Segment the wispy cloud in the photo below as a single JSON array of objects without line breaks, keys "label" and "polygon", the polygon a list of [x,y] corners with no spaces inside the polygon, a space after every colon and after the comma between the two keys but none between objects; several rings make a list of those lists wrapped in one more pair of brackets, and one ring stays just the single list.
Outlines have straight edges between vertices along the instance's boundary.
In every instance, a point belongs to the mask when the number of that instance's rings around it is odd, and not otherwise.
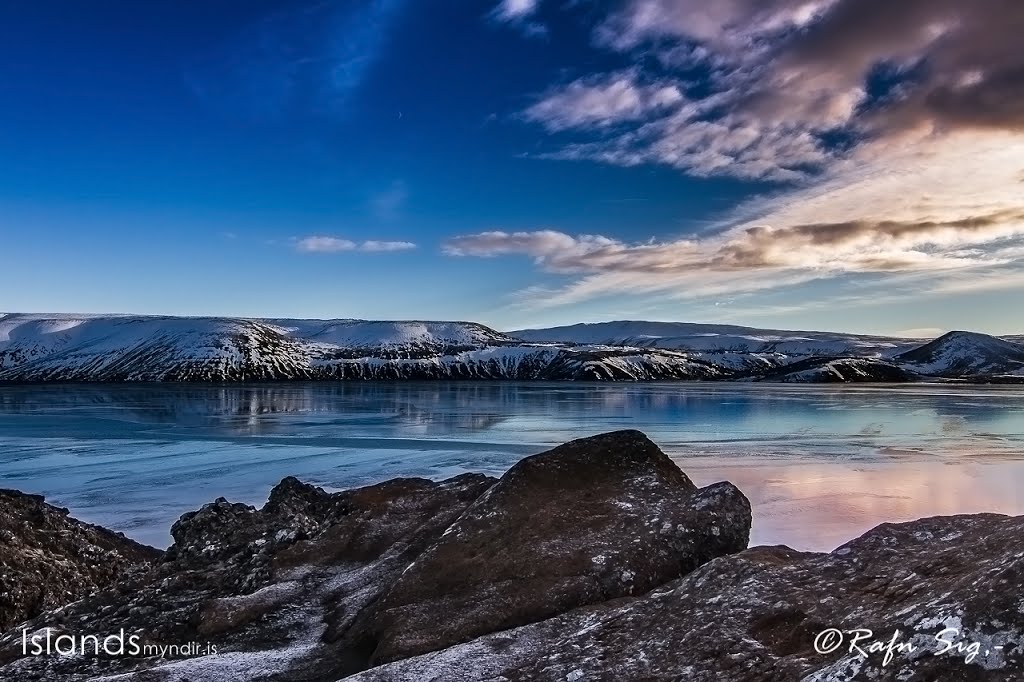
[{"label": "wispy cloud", "polygon": [[359,250],[369,252],[390,252],[411,250],[417,248],[417,244],[406,241],[371,241],[363,241],[359,246]]},{"label": "wispy cloud", "polygon": [[523,113],[526,119],[541,123],[550,130],[557,131],[574,128],[603,127],[626,121],[637,120],[682,101],[683,97],[678,87],[669,83],[640,83],[636,70],[631,70],[612,74],[580,79],[551,91]]},{"label": "wispy cloud", "polygon": [[870,274],[894,277],[916,274],[928,275],[923,287],[957,287],[957,271],[987,271],[1017,262],[1024,244],[1024,211],[1016,210],[943,221],[859,221],[795,224],[778,227],[748,222],[716,234],[669,241],[626,242],[599,235],[571,235],[556,231],[513,232],[491,231],[457,237],[446,242],[444,250],[449,256],[469,257],[528,256],[542,272],[569,277],[568,283],[556,289],[523,291],[522,300],[533,300],[537,306],[565,305],[608,296],[659,294],[686,299],[782,289],[811,281]]},{"label": "wispy cloud", "polygon": [[825,272],[896,272],[950,269],[1007,262],[1006,255],[1017,256],[1024,236],[1024,211],[969,217],[951,222],[867,222],[821,223],[774,227],[766,225],[742,226],[717,235],[676,240],[629,243],[598,235],[574,236],[551,230],[512,233],[493,231],[457,237],[448,241],[443,248],[447,255],[489,257],[519,254],[533,258],[536,264],[551,272],[566,274],[586,272],[695,273],[718,270],[755,272],[774,268],[818,270]]},{"label": "wispy cloud", "polygon": [[719,176],[780,182],[772,192],[744,203],[701,236],[636,244],[598,235],[571,235],[556,231],[478,233],[449,241],[447,253],[464,256],[524,255],[533,259],[539,271],[568,281],[528,291],[520,298],[549,306],[628,294],[691,298],[773,291],[814,280],[872,280],[883,298],[1020,287],[1024,260],[1024,161],[1024,56],[1018,38],[1024,31],[1024,5],[997,0],[907,0],[896,4],[877,0],[627,0],[600,20],[594,34],[598,47],[634,60],[634,67],[554,85],[521,113],[553,134],[556,148],[542,157],[630,166],[661,163],[693,176]]},{"label": "wispy cloud", "polygon": [[494,9],[494,14],[497,18],[508,21],[520,20],[530,16],[536,11],[540,3],[540,0],[504,0]]},{"label": "wispy cloud", "polygon": [[392,252],[409,250],[417,248],[416,244],[408,241],[383,241],[371,240],[359,242],[347,239],[330,236],[310,236],[295,240],[294,246],[297,251],[304,253],[332,253],[355,252]]},{"label": "wispy cloud", "polygon": [[542,23],[534,19],[542,0],[503,0],[490,12],[490,16],[494,21],[516,27],[524,34],[531,37],[542,37],[548,34],[547,27]]},{"label": "wispy cloud", "polygon": [[[654,55],[663,66],[703,67],[712,81],[693,98],[686,97],[631,117],[638,124],[630,130],[611,129],[602,139],[564,145],[553,158],[594,160],[621,165],[648,163],[667,164],[698,176],[720,175],[781,181],[811,179],[845,158],[845,148],[827,143],[829,136],[841,132],[853,145],[886,141],[924,132],[939,138],[961,131],[1024,131],[1024,53],[1019,48],[1019,37],[1024,31],[1024,6],[1002,0],[905,0],[896,7],[881,0],[725,0],[713,3],[696,0],[630,0],[603,21],[595,32],[599,45],[637,58],[633,82],[624,84],[616,73],[605,76],[625,91],[637,87]],[[588,128],[621,121],[621,107],[602,110],[580,95],[580,84],[572,83],[546,95],[526,113],[551,129]],[[869,83],[882,70],[892,82],[886,92],[872,92]],[[535,114],[556,102],[555,126]],[[672,78],[661,68],[654,71],[662,87],[672,87]],[[682,76],[675,77],[680,90],[688,95]]]},{"label": "wispy cloud", "polygon": [[401,181],[396,181],[387,189],[372,196],[369,203],[372,214],[379,220],[383,222],[393,222],[399,218],[409,196],[407,185]]},{"label": "wispy cloud", "polygon": [[274,12],[231,37],[219,50],[207,55],[188,70],[187,79],[195,94],[210,105],[238,114],[260,118],[273,118],[293,114],[338,114],[342,112],[350,96],[364,81],[387,43],[390,28],[406,0],[357,0],[341,3],[324,1]]}]

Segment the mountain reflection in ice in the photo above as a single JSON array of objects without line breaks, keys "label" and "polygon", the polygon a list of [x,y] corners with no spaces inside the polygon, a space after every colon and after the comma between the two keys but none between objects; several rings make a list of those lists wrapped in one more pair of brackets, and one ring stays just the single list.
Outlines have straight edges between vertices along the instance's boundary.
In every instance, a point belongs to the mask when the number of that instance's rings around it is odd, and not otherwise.
[{"label": "mountain reflection in ice", "polygon": [[82,518],[116,528],[151,544],[168,544],[167,529],[177,516],[219,496],[259,505],[279,479],[289,474],[332,489],[360,485],[396,476],[442,477],[469,470],[499,474],[519,458],[570,439],[621,428],[641,429],[670,453],[699,484],[730,478],[755,502],[755,542],[784,542],[802,548],[827,549],[878,522],[941,513],[985,510],[1024,514],[1024,428],[1024,389],[1008,387],[924,386],[801,386],[671,383],[627,384],[472,382],[463,383],[373,382],[369,383],[291,383],[248,385],[50,385],[0,388],[0,486],[42,493]]}]

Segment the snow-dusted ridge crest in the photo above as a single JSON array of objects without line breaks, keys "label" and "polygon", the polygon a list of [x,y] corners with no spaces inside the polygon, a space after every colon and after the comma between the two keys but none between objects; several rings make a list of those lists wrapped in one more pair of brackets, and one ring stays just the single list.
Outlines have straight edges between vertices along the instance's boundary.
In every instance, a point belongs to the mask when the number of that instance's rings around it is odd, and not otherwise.
[{"label": "snow-dusted ridge crest", "polygon": [[503,333],[474,322],[275,319],[78,314],[38,314],[0,313],[0,382],[21,383],[55,381],[247,381],[416,379],[621,380],[630,381],[665,379],[812,382],[889,382],[934,379],[988,382],[1024,382],[1024,348],[1019,337],[1000,338],[968,332],[952,332],[932,341],[820,332],[793,332],[722,325],[650,322],[618,322]]}]

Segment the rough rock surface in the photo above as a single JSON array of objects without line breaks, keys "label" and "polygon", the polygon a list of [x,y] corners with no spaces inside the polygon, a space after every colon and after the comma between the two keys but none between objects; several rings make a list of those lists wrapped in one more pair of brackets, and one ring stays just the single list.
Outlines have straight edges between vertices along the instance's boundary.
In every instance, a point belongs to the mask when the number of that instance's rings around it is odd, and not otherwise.
[{"label": "rough rock surface", "polygon": [[743,550],[748,544],[751,514],[748,500],[731,484],[723,483],[699,490],[655,444],[638,431],[623,431],[571,442],[517,463],[436,542],[406,570],[376,610],[367,628],[378,643],[372,662],[396,660],[472,639],[476,636],[544,619],[578,606],[645,592],[687,573],[715,557]]},{"label": "rough rock surface", "polygon": [[[408,629],[394,628],[397,609],[415,614],[420,627],[434,627],[428,612],[448,600],[449,615],[464,628],[431,640],[435,648],[519,624],[557,615],[579,605],[642,592],[674,578],[719,554],[743,549],[749,532],[750,512],[746,499],[727,483],[700,490],[655,446],[638,432],[621,432],[571,443],[518,464],[500,481],[473,473],[437,483],[419,479],[398,479],[375,486],[330,494],[289,477],[279,484],[262,510],[221,499],[183,517],[171,528],[175,543],[160,562],[144,574],[130,574],[110,589],[38,617],[27,625],[32,632],[51,627],[59,633],[142,633],[144,645],[215,644],[216,655],[175,657],[149,652],[137,657],[26,657],[21,654],[21,629],[0,639],[0,680],[83,680],[116,675],[135,680],[336,680],[369,667],[385,635],[393,644],[416,640]],[[463,579],[437,585],[452,587],[451,594],[435,599],[428,590],[441,558],[472,549],[480,555],[462,557]],[[489,570],[497,580],[494,595],[487,596]],[[500,610],[506,600],[511,607],[512,621]]]},{"label": "rough rock surface", "polygon": [[[637,432],[620,432],[574,442],[520,462],[499,480],[470,474],[439,482],[403,479],[333,494],[288,477],[276,487],[261,510],[221,499],[185,516],[171,529],[176,544],[148,568],[119,569],[112,586],[31,619],[28,630],[75,634],[141,633],[144,645],[216,645],[216,654],[147,651],[139,656],[23,656],[20,624],[0,638],[0,680],[190,682],[233,680],[398,682],[464,680],[522,681],[657,680],[804,682],[1007,682],[1024,678],[1024,519],[993,515],[957,516],[883,525],[829,554],[802,553],[783,547],[759,547],[729,554],[746,541],[750,509],[736,489],[725,483],[698,490],[653,444]],[[13,508],[37,509],[19,524],[0,517],[14,536],[0,551],[43,537],[43,552],[97,545],[115,535],[75,522],[32,496],[0,495]],[[827,653],[815,651],[816,636],[830,628],[840,629],[845,640]],[[872,633],[856,643],[866,656],[851,647],[854,629]]]},{"label": "rough rock surface", "polygon": [[135,568],[143,568],[163,554],[158,550],[135,542],[120,534],[70,518],[68,510],[47,504],[42,496],[25,494],[10,490],[0,490],[0,631],[5,630],[46,610],[62,606],[110,585],[126,571]]},{"label": "rough rock surface", "polygon": [[[541,681],[624,680],[691,680],[698,682],[800,681],[813,682],[899,681],[904,682],[1006,682],[1024,680],[1024,517],[978,515],[926,519],[904,524],[884,524],[829,554],[800,553],[785,547],[758,547],[710,562],[694,572],[643,597],[585,607],[539,623],[487,636],[448,649],[378,667],[351,678],[359,682],[467,680]],[[815,637],[831,627],[844,631],[844,642],[830,655],[815,652]],[[871,651],[872,641],[887,646],[898,629],[896,644],[911,644],[915,649],[896,650],[887,663],[885,650]],[[870,638],[858,642],[866,657],[851,648],[851,630],[871,630]]]},{"label": "rough rock surface", "polygon": [[[375,600],[408,564],[495,480],[482,475],[468,474],[437,483],[421,479],[397,479],[374,486],[331,494],[288,477],[281,481],[262,510],[220,499],[182,517],[171,529],[175,542],[162,561],[145,574],[129,576],[108,590],[55,611],[46,612],[27,625],[32,632],[45,627],[68,633],[116,633],[121,629],[143,635],[145,645],[213,644],[224,654],[197,658],[185,657],[171,663],[159,656],[66,658],[21,656],[21,630],[0,639],[0,680],[7,674],[26,680],[82,679],[163,665],[156,679],[217,679],[220,673],[236,679],[268,679],[295,666],[315,670],[308,676],[299,670],[286,679],[328,679],[365,667],[365,657],[326,644],[331,632]],[[151,679],[151,673],[139,673],[139,679]]]}]

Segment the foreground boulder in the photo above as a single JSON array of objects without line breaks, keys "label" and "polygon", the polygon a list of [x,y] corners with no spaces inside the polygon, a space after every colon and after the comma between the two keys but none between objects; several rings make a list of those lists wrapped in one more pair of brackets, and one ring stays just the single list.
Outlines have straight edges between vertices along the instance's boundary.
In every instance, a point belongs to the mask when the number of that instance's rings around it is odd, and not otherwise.
[{"label": "foreground boulder", "polygon": [[[800,553],[784,547],[759,547],[712,561],[692,573],[645,596],[583,608],[534,624],[488,636],[440,651],[374,668],[351,679],[361,682],[423,682],[447,680],[565,681],[600,680],[685,680],[699,682],[798,681],[802,682],[913,681],[1009,682],[1024,679],[1024,517],[979,515],[927,519],[903,524],[885,524],[829,554]],[[840,632],[835,637],[819,636],[832,627]],[[893,642],[894,653],[887,660],[886,649]]]},{"label": "foreground boulder", "polygon": [[141,634],[145,644],[156,646],[196,642],[217,647],[216,655],[170,655],[153,650],[135,657],[23,657],[20,630],[0,639],[0,679],[73,680],[123,674],[118,680],[195,682],[221,679],[331,681],[356,673],[378,662],[445,647],[522,624],[540,621],[580,606],[643,593],[687,573],[711,558],[746,547],[751,514],[747,500],[731,485],[721,484],[700,490],[651,442],[638,432],[620,432],[574,442],[523,461],[499,480],[472,473],[440,482],[409,478],[332,494],[288,477],[277,486],[262,510],[221,499],[183,517],[171,529],[175,542],[161,562],[144,574],[132,574],[105,591],[34,619],[28,629],[55,628],[58,632],[103,634],[121,630]]},{"label": "foreground boulder", "polygon": [[484,634],[539,621],[579,606],[646,592],[689,572],[715,557],[740,551],[747,546],[751,521],[750,502],[728,482],[699,490],[657,446],[638,431],[625,431],[575,441],[518,462],[403,573],[373,614],[367,629],[378,643],[371,662],[390,661],[449,646]]},{"label": "foreground boulder", "polygon": [[[374,486],[331,494],[288,477],[276,487],[262,510],[221,499],[183,517],[171,528],[175,542],[162,561],[145,574],[128,576],[108,590],[56,611],[46,612],[27,624],[30,631],[51,627],[56,633],[141,633],[143,645],[154,647],[140,656],[74,658],[22,656],[21,630],[0,639],[0,679],[72,680],[160,667],[159,679],[200,680],[226,674],[233,679],[264,679],[294,667],[310,666],[316,674],[296,673],[287,679],[328,679],[365,667],[365,656],[319,644],[333,621],[349,619],[379,597],[405,567],[495,480],[484,475],[468,474],[437,483],[421,479],[398,479]],[[217,648],[223,655],[162,654],[159,647],[194,643]]]},{"label": "foreground boulder", "polygon": [[[396,682],[464,680],[540,681],[629,680],[872,682],[1006,682],[1024,680],[1024,519],[993,515],[959,516],[883,525],[829,554],[797,552],[785,547],[758,547],[731,554],[745,545],[751,517],[746,499],[728,483],[698,489],[642,433],[620,432],[574,442],[522,461],[499,479],[470,474],[439,482],[403,479],[334,494],[289,478],[278,484],[261,510],[221,499],[183,517],[173,527],[174,546],[147,569],[155,550],[123,570],[112,586],[31,619],[24,628],[74,634],[140,633],[146,646],[214,645],[185,653],[154,649],[137,656],[24,656],[21,624],[0,638],[0,680],[207,682],[237,680]],[[57,565],[115,536],[72,520],[32,496],[9,495],[8,546],[29,547],[20,534],[36,539],[26,557],[48,552]],[[3,568],[28,589],[38,577],[26,577]]]},{"label": "foreground boulder", "polygon": [[145,567],[163,554],[158,550],[135,542],[120,534],[70,518],[68,510],[47,504],[42,496],[25,494],[10,490],[0,490],[0,632],[50,609],[57,608],[109,586],[127,571]]}]

